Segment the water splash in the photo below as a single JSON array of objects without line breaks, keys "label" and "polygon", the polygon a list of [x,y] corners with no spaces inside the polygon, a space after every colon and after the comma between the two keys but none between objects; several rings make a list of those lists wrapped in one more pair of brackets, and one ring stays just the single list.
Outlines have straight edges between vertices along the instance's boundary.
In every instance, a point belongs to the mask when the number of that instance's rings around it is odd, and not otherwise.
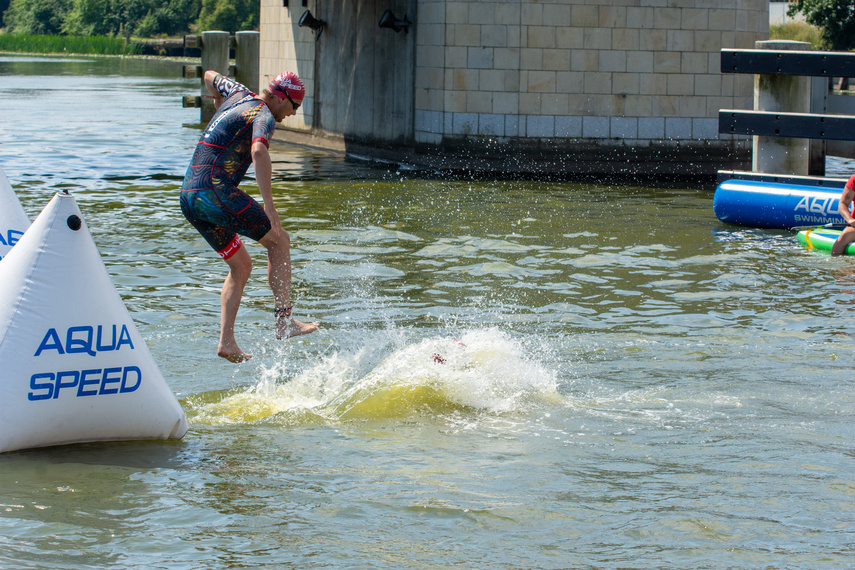
[{"label": "water splash", "polygon": [[381,354],[367,346],[339,351],[321,358],[316,363],[296,373],[285,373],[280,365],[263,370],[261,380],[253,386],[226,391],[213,391],[188,397],[184,402],[190,421],[209,425],[269,421],[287,425],[442,415],[458,412],[499,414],[517,412],[564,400],[558,391],[558,375],[529,354],[523,342],[496,328],[468,332],[459,338],[435,337],[409,342],[398,339]]}]

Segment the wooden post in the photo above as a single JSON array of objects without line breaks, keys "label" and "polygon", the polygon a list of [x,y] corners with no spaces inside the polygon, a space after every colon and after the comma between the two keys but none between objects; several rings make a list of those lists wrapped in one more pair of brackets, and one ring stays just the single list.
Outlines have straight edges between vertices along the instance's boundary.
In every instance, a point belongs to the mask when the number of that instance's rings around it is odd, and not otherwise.
[{"label": "wooden post", "polygon": [[[810,162],[809,139],[775,137],[771,136],[753,136],[752,170],[756,172],[798,175],[808,175]],[[755,75],[754,111],[810,113],[811,77],[791,75]],[[755,41],[755,49],[776,50],[784,51],[789,50],[809,51],[811,47],[810,43],[783,40]]]},{"label": "wooden post", "polygon": [[214,70],[224,75],[228,75],[229,69],[229,33],[224,31],[206,31],[201,34],[201,68],[202,74],[201,97],[201,122],[206,123],[213,117],[215,110],[212,99],[204,84],[204,72],[208,70]]},{"label": "wooden post", "polygon": [[254,92],[258,94],[259,86],[259,59],[260,33],[253,31],[240,31],[235,33],[235,79],[240,83],[244,85]]}]

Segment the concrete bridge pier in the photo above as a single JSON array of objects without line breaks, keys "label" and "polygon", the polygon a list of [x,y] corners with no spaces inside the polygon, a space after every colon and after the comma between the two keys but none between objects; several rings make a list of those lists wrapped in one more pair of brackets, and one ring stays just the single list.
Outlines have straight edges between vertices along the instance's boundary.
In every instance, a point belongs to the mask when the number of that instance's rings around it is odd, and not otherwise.
[{"label": "concrete bridge pier", "polygon": [[[810,168],[810,139],[763,136],[754,136],[752,150],[752,171],[756,172],[801,175],[808,176]],[[754,111],[762,111],[800,113],[811,113],[811,78],[806,76],[790,75],[755,75]],[[755,49],[809,51],[811,47],[810,43],[784,40],[755,41]]]}]

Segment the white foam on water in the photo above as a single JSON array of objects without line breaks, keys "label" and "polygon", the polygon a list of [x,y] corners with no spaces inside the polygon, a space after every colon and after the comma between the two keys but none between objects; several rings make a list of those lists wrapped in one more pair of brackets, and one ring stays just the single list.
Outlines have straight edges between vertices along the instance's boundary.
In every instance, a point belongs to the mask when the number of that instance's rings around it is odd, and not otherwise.
[{"label": "white foam on water", "polygon": [[386,345],[377,351],[367,341],[360,347],[343,348],[319,358],[317,362],[297,372],[286,372],[284,364],[263,369],[260,380],[254,385],[225,392],[214,392],[188,398],[190,421],[211,424],[252,422],[278,416],[280,421],[292,424],[294,420],[339,421],[442,414],[449,411],[466,410],[496,414],[517,412],[564,400],[558,391],[558,374],[532,356],[522,341],[497,328],[465,332],[459,337],[437,336],[416,340],[400,339],[400,330],[382,331]]}]

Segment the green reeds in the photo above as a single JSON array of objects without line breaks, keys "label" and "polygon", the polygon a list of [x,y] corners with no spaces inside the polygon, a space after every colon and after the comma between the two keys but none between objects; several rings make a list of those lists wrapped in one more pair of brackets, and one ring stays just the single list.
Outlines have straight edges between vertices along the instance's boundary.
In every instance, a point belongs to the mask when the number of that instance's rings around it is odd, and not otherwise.
[{"label": "green reeds", "polygon": [[0,34],[0,51],[30,53],[54,54],[58,53],[77,54],[110,55],[136,55],[142,53],[142,44],[127,42],[122,38],[99,36],[82,37],[78,36],[60,36],[9,34]]},{"label": "green reeds", "polygon": [[770,39],[776,39],[802,41],[811,43],[812,49],[817,50],[824,49],[823,41],[821,35],[821,30],[817,27],[801,21],[794,21],[782,24],[770,26]]}]

